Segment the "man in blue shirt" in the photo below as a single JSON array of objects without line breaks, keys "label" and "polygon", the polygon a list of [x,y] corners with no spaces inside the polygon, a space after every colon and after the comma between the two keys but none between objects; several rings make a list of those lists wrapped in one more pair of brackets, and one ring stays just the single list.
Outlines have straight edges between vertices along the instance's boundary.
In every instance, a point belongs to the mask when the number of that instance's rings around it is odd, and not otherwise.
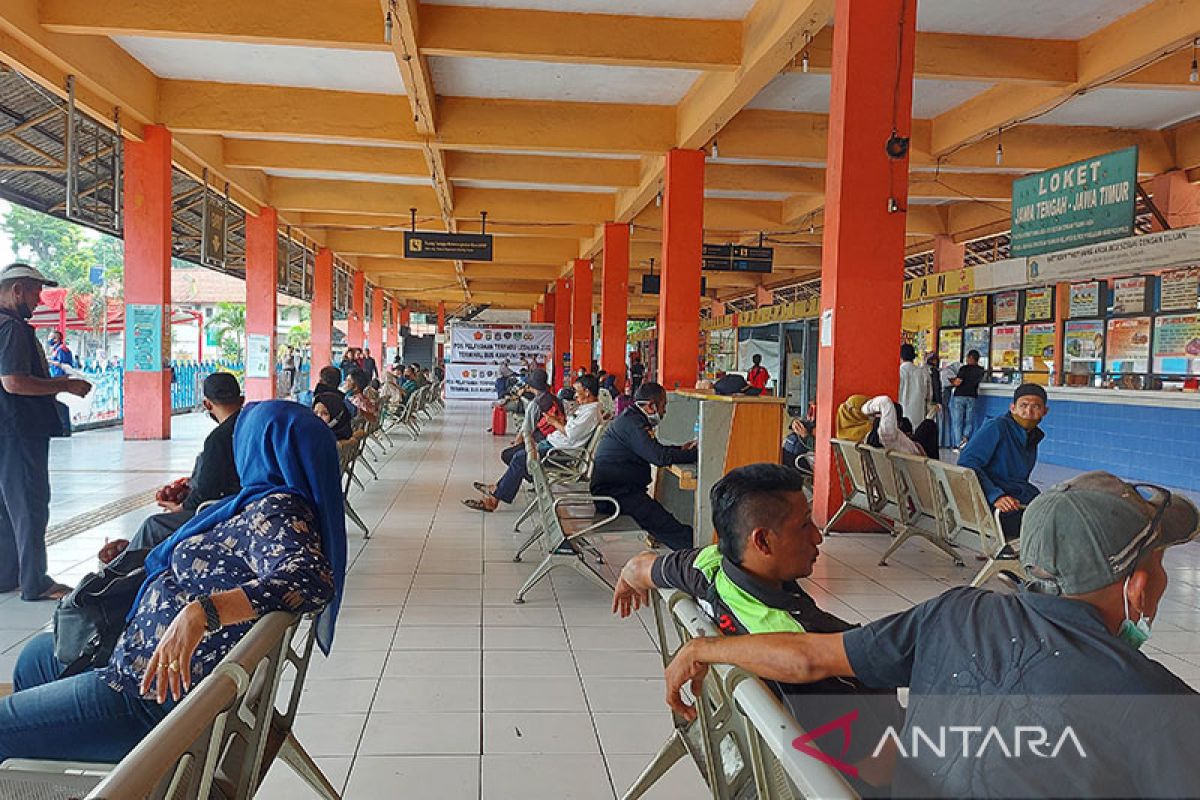
[{"label": "man in blue shirt", "polygon": [[[771,634],[692,640],[682,648],[666,671],[668,704],[690,720],[697,712],[680,698],[682,686],[702,680],[710,663],[732,664],[771,680],[804,683],[836,676],[856,677],[871,688],[910,687],[910,700],[904,730],[892,737],[899,751],[894,796],[1127,797],[1192,796],[1200,782],[1200,762],[1193,753],[1200,725],[1197,693],[1162,665],[1140,652],[1167,585],[1163,549],[1193,540],[1200,532],[1200,511],[1186,498],[1157,487],[1127,484],[1109,473],[1091,471],[1053,488],[1033,500],[1025,514],[1021,559],[1031,578],[1027,591],[1012,595],[966,587],[955,588],[911,609],[841,634]],[[1013,756],[1013,740],[1037,727],[1057,754],[1049,759],[1036,747]],[[935,740],[948,729],[951,748],[916,747],[917,733]],[[1009,743],[982,747],[983,730]]]},{"label": "man in blue shirt", "polygon": [[1023,510],[1040,492],[1029,480],[1036,463],[1038,446],[1045,434],[1038,426],[1048,411],[1046,392],[1040,385],[1027,383],[1017,388],[1008,414],[990,420],[983,424],[962,449],[957,464],[971,469],[976,473],[987,500],[1001,512],[1000,519],[1005,538],[1010,541],[1019,537]]}]

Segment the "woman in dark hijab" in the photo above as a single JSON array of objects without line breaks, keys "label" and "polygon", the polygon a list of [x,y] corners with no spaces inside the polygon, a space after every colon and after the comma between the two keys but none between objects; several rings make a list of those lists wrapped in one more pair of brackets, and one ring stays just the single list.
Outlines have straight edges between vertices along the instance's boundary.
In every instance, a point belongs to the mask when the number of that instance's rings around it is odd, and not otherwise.
[{"label": "woman in dark hijab", "polygon": [[352,419],[344,398],[340,393],[332,392],[324,392],[315,396],[312,408],[317,417],[324,421],[333,432],[338,442],[350,439],[352,435]]},{"label": "woman in dark hijab", "polygon": [[239,416],[234,435],[234,454],[242,491],[201,512],[145,557],[146,578],[110,659],[104,667],[59,679],[64,666],[55,660],[52,634],[37,636],[25,646],[14,671],[14,693],[0,701],[0,760],[20,758],[115,762],[129,753],[181,698],[214,669],[259,618],[271,612],[316,613],[315,632],[319,647],[328,656],[342,593],[346,562],[345,514],[335,440],[326,425],[297,403],[270,401],[248,405]]}]

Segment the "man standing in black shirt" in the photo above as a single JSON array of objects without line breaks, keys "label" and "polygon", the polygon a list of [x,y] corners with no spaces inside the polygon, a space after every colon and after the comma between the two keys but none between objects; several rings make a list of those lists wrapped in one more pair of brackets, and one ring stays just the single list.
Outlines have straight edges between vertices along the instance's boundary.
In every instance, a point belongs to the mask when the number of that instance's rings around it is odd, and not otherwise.
[{"label": "man standing in black shirt", "polygon": [[955,449],[961,449],[967,442],[974,431],[974,418],[979,385],[986,375],[986,370],[979,365],[980,353],[976,350],[970,350],[966,356],[967,363],[961,367],[951,383],[954,388],[953,399],[951,407],[952,419],[953,439],[956,445]]},{"label": "man standing in black shirt", "polygon": [[376,380],[379,376],[378,366],[376,361],[373,357],[369,348],[364,350],[362,369],[367,373],[368,381]]},{"label": "man standing in black shirt", "polygon": [[203,383],[203,404],[209,415],[218,425],[206,438],[201,454],[197,458],[186,494],[180,502],[166,496],[156,501],[165,512],[147,517],[131,541],[116,540],[105,545],[100,554],[101,561],[107,562],[128,548],[148,550],[168,538],[194,516],[202,504],[235,494],[241,489],[233,452],[233,437],[237,419],[245,401],[235,375],[219,372],[208,376]]},{"label": "man standing in black shirt", "polygon": [[[691,547],[693,543],[693,528],[678,521],[668,510],[647,494],[651,478],[650,467],[696,463],[698,454],[694,442],[681,446],[664,445],[655,438],[653,431],[667,410],[667,395],[662,386],[655,383],[642,383],[634,397],[634,405],[628,408],[609,425],[599,443],[594,457],[590,488],[591,494],[612,497],[619,503],[621,512],[631,517],[658,541],[673,550]],[[611,503],[599,502],[597,511],[605,512]]]},{"label": "man standing in black shirt", "polygon": [[48,470],[49,438],[65,434],[55,396],[62,391],[84,398],[92,388],[87,381],[66,377],[50,378],[46,357],[28,321],[39,304],[42,286],[58,286],[30,265],[15,262],[0,270],[0,593],[20,588],[23,601],[58,600],[71,588],[53,581],[47,573],[46,529],[49,516],[50,487]]}]

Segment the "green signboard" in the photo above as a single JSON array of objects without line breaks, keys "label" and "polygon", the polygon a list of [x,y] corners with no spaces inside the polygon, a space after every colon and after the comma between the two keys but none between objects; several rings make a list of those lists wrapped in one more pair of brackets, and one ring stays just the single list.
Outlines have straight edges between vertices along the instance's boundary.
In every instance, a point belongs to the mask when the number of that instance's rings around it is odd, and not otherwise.
[{"label": "green signboard", "polygon": [[1016,180],[1013,184],[1011,254],[1017,258],[1078,247],[1133,235],[1138,157],[1137,146],[1052,169]]}]

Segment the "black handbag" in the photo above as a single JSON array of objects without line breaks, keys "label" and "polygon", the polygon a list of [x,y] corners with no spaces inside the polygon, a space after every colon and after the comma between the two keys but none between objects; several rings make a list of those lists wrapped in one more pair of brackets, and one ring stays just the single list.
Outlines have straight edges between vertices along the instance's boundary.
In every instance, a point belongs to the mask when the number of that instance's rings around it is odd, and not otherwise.
[{"label": "black handbag", "polygon": [[61,599],[54,613],[53,625],[56,659],[67,668],[60,677],[66,677],[106,665],[126,624],[126,620],[146,575],[144,565],[149,549],[127,550],[94,573],[87,574],[71,593]]}]

